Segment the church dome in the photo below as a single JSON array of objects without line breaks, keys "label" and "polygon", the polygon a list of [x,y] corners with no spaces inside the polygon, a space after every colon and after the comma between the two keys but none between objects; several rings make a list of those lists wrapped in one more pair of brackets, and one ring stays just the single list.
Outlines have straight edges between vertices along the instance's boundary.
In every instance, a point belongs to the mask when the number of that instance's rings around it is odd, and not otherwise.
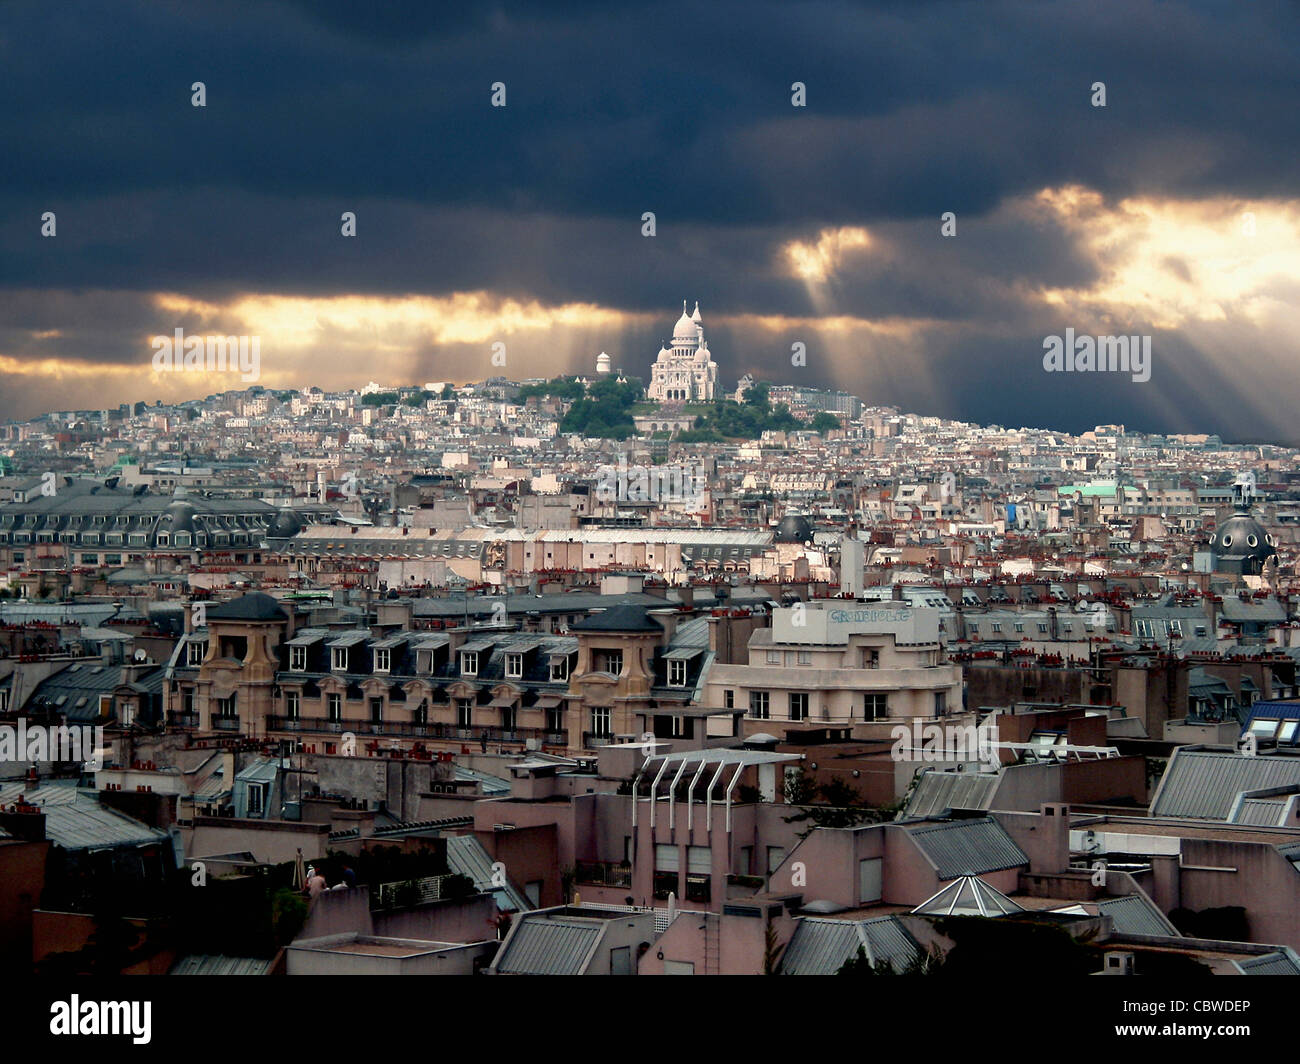
[{"label": "church dome", "polygon": [[683,311],[674,328],[673,336],[674,340],[685,339],[694,341],[698,334],[698,327],[687,313],[684,306]]}]

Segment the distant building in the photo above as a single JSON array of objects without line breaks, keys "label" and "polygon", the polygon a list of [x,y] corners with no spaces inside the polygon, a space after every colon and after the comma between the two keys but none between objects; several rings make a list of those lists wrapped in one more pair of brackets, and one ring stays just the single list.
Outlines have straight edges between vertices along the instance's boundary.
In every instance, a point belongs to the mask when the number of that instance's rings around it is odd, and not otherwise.
[{"label": "distant building", "polygon": [[675,326],[671,348],[662,347],[653,366],[648,395],[651,400],[665,402],[713,401],[716,395],[718,374],[717,364],[712,360],[704,335],[698,301],[692,314],[688,316],[684,300],[682,314]]}]

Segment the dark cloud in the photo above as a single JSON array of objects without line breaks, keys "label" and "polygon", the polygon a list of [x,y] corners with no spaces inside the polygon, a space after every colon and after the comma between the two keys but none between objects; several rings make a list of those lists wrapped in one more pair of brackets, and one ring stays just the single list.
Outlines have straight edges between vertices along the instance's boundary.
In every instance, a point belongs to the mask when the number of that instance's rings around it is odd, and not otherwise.
[{"label": "dark cloud", "polygon": [[[911,355],[928,370],[923,380],[844,359],[808,374],[885,402],[1000,422],[1029,400],[1039,407],[1025,422],[1106,421],[1129,409],[1134,423],[1202,418],[1188,429],[1225,428],[1224,412],[1188,386],[1153,379],[1154,404],[1104,381],[1074,393],[1037,377],[1009,397],[1004,374],[1017,357],[1038,358],[1045,322],[1032,292],[1089,284],[1098,266],[1070,233],[1005,209],[1037,189],[1081,183],[1107,198],[1295,197],[1298,29],[1293,5],[1108,0],[1098,3],[931,2],[654,4],[624,9],[593,3],[381,4],[303,3],[156,4],[139,1],[106,6],[8,3],[0,42],[0,355],[130,362],[145,331],[168,326],[145,294],[165,290],[219,303],[241,292],[295,294],[488,292],[547,303],[580,302],[665,315],[662,326],[611,338],[647,362],[670,327],[675,300],[699,297],[713,314],[927,319],[945,327]],[[779,248],[835,226],[867,226],[878,241],[818,295],[779,269]],[[781,366],[753,353],[773,338],[721,329],[710,336],[724,369]],[[358,239],[339,237],[341,211],[358,212]],[[941,212],[957,212],[959,238],[938,237]],[[57,211],[59,237],[40,238],[39,215]],[[658,237],[640,237],[641,212],[657,213]],[[191,82],[206,82],[208,107],[190,107]],[[790,107],[792,82],[807,84],[807,109]],[[508,107],[490,107],[490,85],[506,83]],[[1196,265],[1171,256],[1164,268],[1185,279]],[[1106,82],[1107,108],[1089,105],[1093,82]],[[9,394],[0,400],[0,416],[21,410]],[[30,331],[57,329],[63,337],[36,341]],[[1275,387],[1249,375],[1234,387]]]}]

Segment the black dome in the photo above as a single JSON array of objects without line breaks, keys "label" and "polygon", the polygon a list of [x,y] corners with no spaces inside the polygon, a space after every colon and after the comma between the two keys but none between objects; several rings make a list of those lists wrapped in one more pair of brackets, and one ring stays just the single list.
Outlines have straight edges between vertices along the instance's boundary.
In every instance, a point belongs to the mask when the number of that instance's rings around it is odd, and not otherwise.
[{"label": "black dome", "polygon": [[1239,511],[1220,524],[1210,538],[1211,549],[1216,558],[1233,561],[1232,571],[1236,571],[1239,565],[1242,572],[1257,574],[1265,563],[1276,554],[1274,539],[1250,513]]},{"label": "black dome", "polygon": [[813,538],[813,528],[807,517],[790,515],[782,519],[778,525],[775,534],[774,542],[802,544],[810,542]]},{"label": "black dome", "polygon": [[265,536],[270,539],[291,538],[305,527],[302,518],[296,513],[289,509],[281,509],[268,527]]}]

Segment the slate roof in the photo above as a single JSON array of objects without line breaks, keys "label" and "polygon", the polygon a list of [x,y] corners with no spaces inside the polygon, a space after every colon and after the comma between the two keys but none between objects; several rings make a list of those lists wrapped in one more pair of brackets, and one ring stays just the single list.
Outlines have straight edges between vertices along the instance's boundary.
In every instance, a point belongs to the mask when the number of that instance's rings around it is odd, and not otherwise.
[{"label": "slate roof", "polygon": [[619,604],[583,619],[570,626],[570,631],[598,632],[637,633],[642,632],[662,634],[664,630],[662,626],[650,616],[645,606],[630,604]]},{"label": "slate roof", "polygon": [[283,621],[288,619],[288,615],[277,600],[271,596],[260,592],[253,592],[220,604],[209,606],[206,611],[206,617],[211,620]]}]

